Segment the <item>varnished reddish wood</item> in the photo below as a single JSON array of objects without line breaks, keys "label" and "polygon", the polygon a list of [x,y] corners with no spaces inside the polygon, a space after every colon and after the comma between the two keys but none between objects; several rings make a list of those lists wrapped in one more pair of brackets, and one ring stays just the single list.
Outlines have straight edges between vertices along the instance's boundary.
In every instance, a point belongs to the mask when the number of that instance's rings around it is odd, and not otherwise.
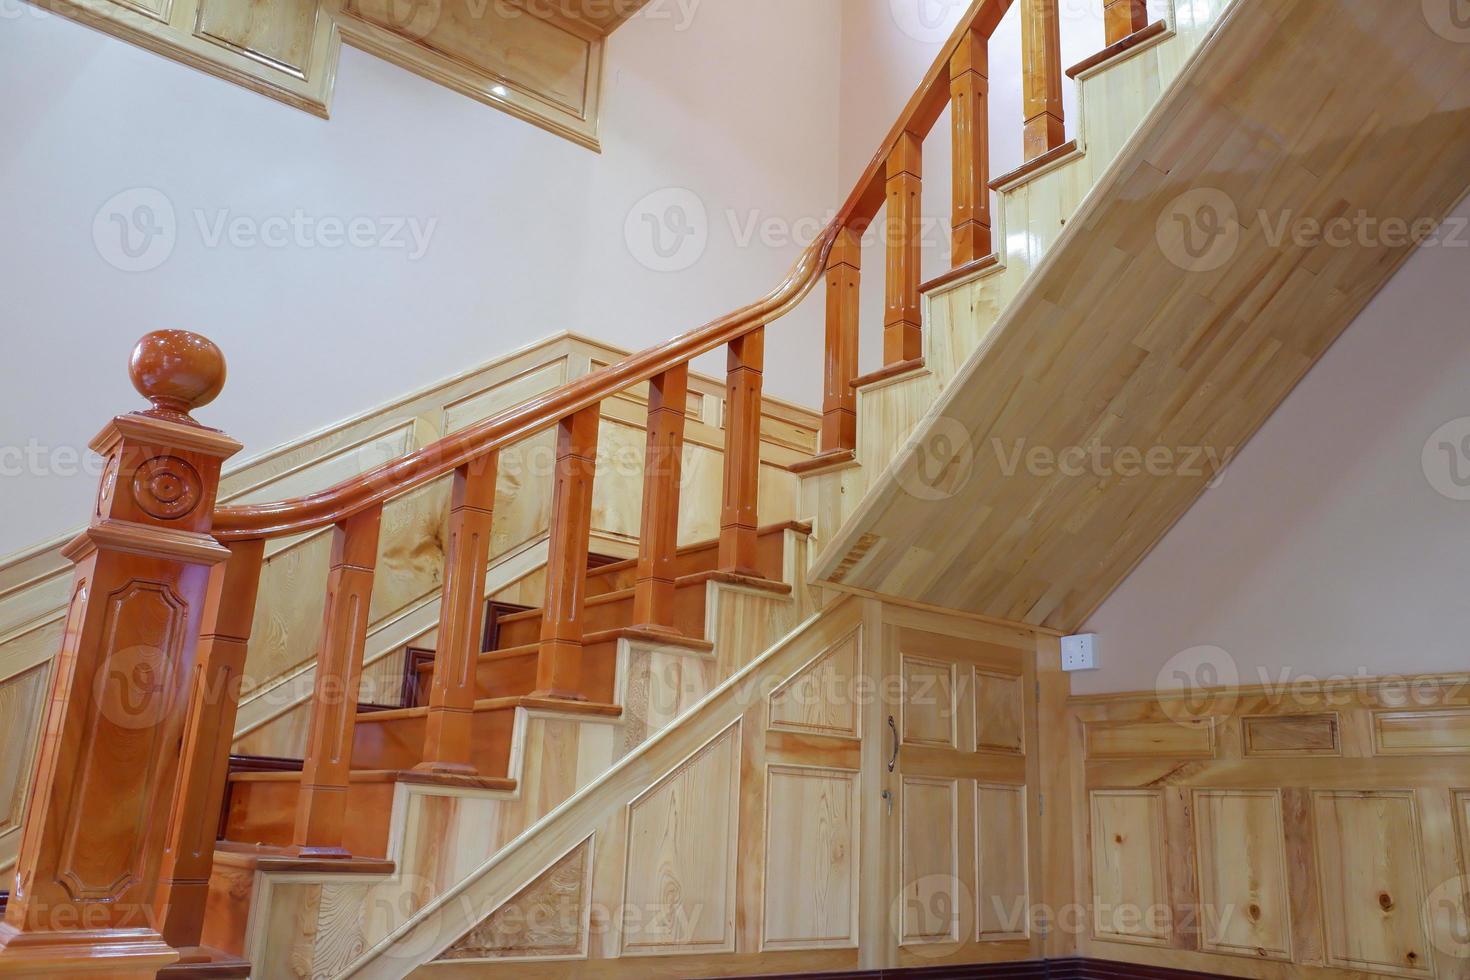
[{"label": "varnished reddish wood", "polygon": [[482,610],[485,600],[485,580],[490,551],[498,467],[498,453],[492,452],[456,470],[453,487],[445,575],[423,755],[417,768],[439,772],[475,773],[470,757],[470,734],[475,696],[475,663],[481,647]]},{"label": "varnished reddish wood", "polygon": [[1060,21],[1057,0],[1021,0],[1022,43],[1023,47],[1023,111],[1025,120],[1024,153],[1026,159],[1031,160],[1063,143],[1065,139],[1064,115],[1061,84],[1062,70],[1060,59]]},{"label": "varnished reddish wood", "polygon": [[[182,414],[208,392],[195,385],[195,361],[172,366],[165,359],[140,375],[139,390],[161,409],[116,417],[90,445],[107,460],[88,528],[62,550],[76,568],[35,761],[14,881],[0,933],[0,974],[148,977],[177,957],[156,931],[152,915],[178,778],[187,704],[212,569],[229,555],[209,535],[221,465],[240,445]],[[134,359],[151,364],[160,348],[183,343],[205,349],[206,341],[178,336],[144,338]]]},{"label": "varnished reddish wood", "polygon": [[1164,34],[1168,28],[1167,21],[1159,20],[1121,38],[1093,55],[1074,65],[1066,71],[1067,77],[1075,79],[1085,72],[1125,53],[1145,42]]},{"label": "varnished reddish wood", "polygon": [[976,259],[955,267],[950,270],[922,283],[920,287],[920,292],[925,293],[960,280],[998,265],[999,257],[993,252]]},{"label": "varnished reddish wood", "polygon": [[885,365],[884,367],[860,376],[853,381],[853,387],[858,388],[911,372],[915,372],[923,369],[925,365],[925,359],[920,357]]},{"label": "varnished reddish wood", "polygon": [[887,229],[884,342],[884,364],[890,364],[919,357],[922,353],[920,298],[919,294],[922,222],[921,204],[922,140],[913,133],[902,133],[889,156],[887,171]]},{"label": "varnished reddish wood", "polygon": [[757,574],[757,556],[760,434],[764,354],[764,330],[757,330],[731,343],[728,349],[726,403],[726,439],[720,538],[718,564],[720,569],[740,574]]},{"label": "varnished reddish wood", "polygon": [[153,403],[151,412],[173,419],[187,419],[190,411],[213,401],[223,389],[227,375],[225,359],[217,345],[204,336],[181,330],[159,330],[144,336],[136,346],[130,359],[129,374],[135,388]]},{"label": "varnished reddish wood", "polygon": [[959,268],[992,252],[992,223],[989,178],[988,105],[988,65],[987,38],[972,29],[961,41],[952,60],[950,85],[953,157],[952,180],[952,265]]},{"label": "varnished reddish wood", "polygon": [[844,228],[839,233],[828,260],[826,279],[826,326],[823,413],[820,443],[824,453],[855,449],[857,428],[856,397],[850,383],[858,371],[861,249],[861,236],[852,228]]},{"label": "varnished reddish wood", "polygon": [[682,365],[656,377],[650,384],[640,542],[634,603],[633,623],[643,629],[674,631],[674,588],[683,446],[688,396],[688,367]]},{"label": "varnished reddish wood", "polygon": [[292,845],[302,856],[343,858],[351,856],[344,846],[344,825],[357,701],[381,521],[381,507],[374,507],[345,520],[334,529],[326,604],[318,654],[301,790],[297,803]]},{"label": "varnished reddish wood", "polygon": [[1146,0],[1104,0],[1104,14],[1106,45],[1112,45],[1145,28],[1149,24]]},{"label": "varnished reddish wood", "polygon": [[583,619],[594,480],[601,409],[596,404],[562,420],[558,428],[547,575],[545,614],[542,623],[536,696],[583,701],[580,682],[584,624]]},{"label": "varnished reddish wood", "polygon": [[155,899],[155,912],[163,938],[175,948],[188,949],[202,945],[204,915],[240,693],[266,542],[257,540],[232,543],[228,560],[212,570],[204,604],[199,647],[199,666],[191,689],[181,761],[181,777],[160,874],[160,886]]}]

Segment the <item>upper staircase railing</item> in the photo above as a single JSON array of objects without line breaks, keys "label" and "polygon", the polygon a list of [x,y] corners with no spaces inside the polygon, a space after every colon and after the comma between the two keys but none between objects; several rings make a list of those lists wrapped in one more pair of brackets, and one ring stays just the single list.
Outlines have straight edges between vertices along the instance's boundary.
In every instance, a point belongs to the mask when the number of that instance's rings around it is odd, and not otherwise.
[{"label": "upper staircase railing", "polygon": [[[214,508],[221,462],[241,447],[187,414],[217,396],[225,378],[223,357],[198,335],[169,331],[144,337],[133,357],[133,380],[154,408],[115,419],[92,446],[108,460],[92,523],[65,552],[77,565],[75,587],[38,756],[15,886],[0,934],[0,974],[20,956],[43,962],[167,963],[175,949],[198,947],[242,674],[267,540],[328,528],[334,537],[292,851],[307,858],[345,858],[343,839],[358,690],[384,503],[441,478],[453,478],[453,495],[435,664],[421,769],[470,775],[477,644],[500,450],[550,427],[557,432],[547,583],[535,696],[580,700],[583,611],[601,401],[649,382],[647,449],[634,619],[643,630],[673,632],[676,538],[689,361],[723,346],[728,350],[726,441],[718,568],[727,575],[755,576],[764,329],[798,305],[825,276],[827,292],[821,457],[851,456],[857,436],[858,297],[862,236],[886,204],[884,369],[897,371],[921,357],[920,205],[923,141],[949,105],[953,130],[952,279],[992,261],[987,55],[990,37],[1015,0],[974,0],[835,218],[766,297],[711,323],[511,408],[397,460],[315,494],[269,504]],[[1039,162],[1064,141],[1058,0],[1020,0],[1026,159]],[[1145,27],[1144,0],[1105,0],[1108,45],[1125,44]],[[86,922],[86,938],[60,924]]]}]

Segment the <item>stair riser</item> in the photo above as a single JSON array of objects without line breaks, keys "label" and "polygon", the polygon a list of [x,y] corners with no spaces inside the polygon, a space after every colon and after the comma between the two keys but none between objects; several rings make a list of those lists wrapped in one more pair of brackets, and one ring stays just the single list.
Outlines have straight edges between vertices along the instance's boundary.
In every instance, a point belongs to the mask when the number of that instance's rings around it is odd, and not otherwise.
[{"label": "stair riser", "polygon": [[[674,627],[686,636],[703,637],[706,587],[702,581],[680,586],[676,591]],[[583,631],[590,633],[633,626],[633,599],[627,598],[613,601],[587,604]],[[502,623],[500,633],[500,649],[536,643],[540,640],[542,615],[538,612]]]},{"label": "stair riser", "polygon": [[[414,768],[422,759],[427,719],[422,715],[379,721],[370,716],[359,716],[354,732],[352,766],[358,770],[405,770]],[[510,745],[515,711],[507,707],[490,711],[476,711],[472,726],[471,761],[481,776],[504,777],[508,775]]]},{"label": "stair riser", "polygon": [[[775,580],[783,580],[785,528],[767,530],[759,536],[757,566],[763,577]],[[587,581],[587,597],[633,588],[636,584],[637,576],[636,567],[595,571],[589,574]],[[718,548],[713,544],[680,552],[675,559],[676,576],[686,576],[715,570],[718,565]]]},{"label": "stair riser", "polygon": [[[237,782],[232,787],[226,839],[240,843],[257,843],[276,846],[291,846],[300,786],[296,780],[281,781]],[[344,847],[355,856],[383,857],[386,853],[393,789],[392,782],[350,784],[347,795],[347,810],[350,816],[345,822]]]}]

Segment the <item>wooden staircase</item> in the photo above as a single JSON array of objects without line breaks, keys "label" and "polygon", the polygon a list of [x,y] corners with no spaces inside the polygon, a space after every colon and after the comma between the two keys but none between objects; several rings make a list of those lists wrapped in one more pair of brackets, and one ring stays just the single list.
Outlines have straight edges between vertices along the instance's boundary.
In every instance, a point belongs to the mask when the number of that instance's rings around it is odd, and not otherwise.
[{"label": "wooden staircase", "polygon": [[[672,630],[651,630],[633,625],[638,560],[623,560],[591,569],[585,575],[586,613],[580,673],[585,701],[534,697],[545,609],[536,608],[497,617],[495,635],[484,634],[476,661],[470,765],[475,775],[433,771],[422,768],[429,710],[428,697],[439,658],[414,663],[416,704],[357,713],[352,740],[352,769],[348,777],[347,808],[356,818],[345,825],[344,848],[356,857],[379,858],[386,856],[394,786],[400,783],[516,793],[519,759],[514,757],[517,709],[610,719],[622,717],[617,691],[620,641],[640,641],[709,655],[715,644],[706,638],[712,582],[724,583],[785,598],[793,594],[793,585],[784,580],[791,536],[806,537],[809,527],[791,523],[761,527],[757,536],[757,577],[718,571],[718,540],[682,546],[675,554],[675,604]],[[229,776],[222,840],[231,855],[248,854],[252,845],[277,858],[274,868],[286,871],[303,773],[279,767],[274,771],[236,772]]]},{"label": "wooden staircase", "polygon": [[[731,820],[720,938],[666,943],[678,964],[701,975],[820,965],[891,966],[886,910],[868,903],[811,949],[779,948],[756,920],[782,901],[764,888],[767,761],[852,787],[882,772],[880,740],[893,733],[888,775],[898,765],[902,722],[874,707],[834,722],[825,704],[784,717],[783,691],[839,675],[849,682],[911,667],[888,639],[924,625],[927,670],[985,685],[1008,737],[981,745],[994,721],[973,692],[964,728],[947,718],[905,743],[942,773],[990,767],[989,805],[1041,815],[1015,787],[1042,779],[1037,658],[1165,529],[1199,486],[1146,480],[1043,484],[958,471],[954,450],[996,426],[1050,425],[1079,444],[1139,405],[1167,405],[1155,435],[1182,418],[1247,436],[1409,250],[1374,250],[1344,259],[1297,251],[1276,267],[1255,236],[1220,280],[1194,279],[1155,242],[1162,199],[1214,178],[1222,160],[1242,201],[1264,182],[1251,151],[1271,142],[1251,120],[1306,89],[1290,70],[1290,51],[1322,37],[1357,46],[1362,64],[1435,65],[1435,83],[1400,70],[1368,125],[1348,108],[1295,134],[1306,156],[1280,185],[1328,211],[1342,207],[1331,184],[1418,189],[1418,207],[1441,215],[1461,190],[1470,144],[1450,80],[1467,77],[1465,49],[1435,42],[1419,21],[1359,27],[1385,15],[1368,0],[1344,0],[1361,18],[1340,17],[1329,0],[1208,0],[1148,25],[1142,3],[1107,3],[1109,49],[1076,69],[1092,119],[1074,143],[1063,128],[1057,0],[1022,0],[1026,167],[991,183],[987,140],[988,44],[1011,0],[975,0],[834,219],[768,296],[670,341],[517,404],[389,463],[316,493],[272,503],[216,507],[220,465],[241,446],[191,417],[221,390],[224,358],[204,337],[171,330],[143,338],[131,374],[152,408],[115,418],[92,445],[108,461],[90,526],[67,550],[78,567],[13,891],[0,932],[0,975],[330,977],[497,968],[442,960],[520,894],[629,874],[627,855],[655,850],[660,818],[639,838],[633,811],[655,795],[670,806],[669,847],[685,805],[719,789]],[[320,531],[332,539],[301,769],[231,773],[228,760],[268,543]],[[413,703],[357,707],[385,505],[436,483],[453,487],[433,659],[404,656]],[[800,466],[808,525],[761,526],[761,407],[767,329],[824,281],[828,295],[821,454]],[[502,449],[549,430],[556,439],[542,606],[487,616],[485,583]],[[590,518],[603,402],[647,387],[638,557],[589,568]],[[727,355],[719,538],[679,546],[681,476],[691,359],[722,348]],[[919,274],[923,139],[949,107],[954,137],[953,270],[925,284]],[[887,223],[883,371],[856,376],[861,238],[882,211]],[[648,947],[590,944],[586,925],[577,936],[538,936],[547,963],[505,965],[505,976],[565,976],[571,958],[609,976],[649,976]],[[1409,132],[1441,140],[1444,148],[1386,175],[1363,163],[1394,100],[1414,102]],[[1301,327],[1257,340],[1282,363],[1264,399],[1249,398],[1264,369],[1229,341],[1275,315]],[[1325,106],[1362,78],[1325,63],[1313,77]],[[1013,945],[981,948],[995,959],[1038,953],[1056,940],[999,932]],[[1303,282],[1334,285],[1331,317],[1313,321]],[[867,861],[892,850],[865,795]],[[1097,514],[1114,515],[1079,563],[1073,539]],[[711,774],[714,788],[678,783],[689,768]],[[963,626],[931,619],[975,602]],[[1133,374],[1158,351],[1182,361]],[[1061,573],[1039,575],[1040,546]],[[476,957],[502,947],[474,939]],[[825,549],[813,565],[808,535]]]}]

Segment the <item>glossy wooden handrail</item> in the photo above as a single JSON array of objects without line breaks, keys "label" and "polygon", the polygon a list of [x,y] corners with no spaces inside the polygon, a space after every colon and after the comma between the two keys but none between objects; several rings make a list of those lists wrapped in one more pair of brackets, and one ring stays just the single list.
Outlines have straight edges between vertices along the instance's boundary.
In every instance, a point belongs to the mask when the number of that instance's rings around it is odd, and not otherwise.
[{"label": "glossy wooden handrail", "polygon": [[226,507],[215,510],[214,535],[221,541],[288,536],[332,526],[362,511],[445,476],[479,456],[558,424],[561,420],[711,350],[717,349],[786,314],[801,302],[821,278],[830,248],[840,225],[834,222],[803,252],[781,284],[766,297],[666,343],[644,351],[493,416],[397,460],[313,494],[272,503]]}]

